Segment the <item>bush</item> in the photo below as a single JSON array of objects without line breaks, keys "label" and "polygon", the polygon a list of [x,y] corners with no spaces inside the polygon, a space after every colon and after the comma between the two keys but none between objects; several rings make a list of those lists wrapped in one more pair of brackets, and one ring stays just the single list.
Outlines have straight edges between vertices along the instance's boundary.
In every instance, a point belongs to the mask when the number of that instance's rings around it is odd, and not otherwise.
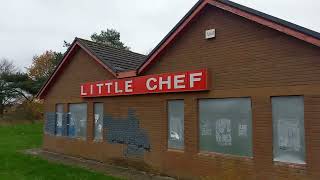
[{"label": "bush", "polygon": [[10,111],[9,109],[2,119],[7,120],[27,121],[31,121],[33,122],[37,120],[42,120],[43,118],[43,103],[40,101],[26,101],[21,104],[10,107]]}]

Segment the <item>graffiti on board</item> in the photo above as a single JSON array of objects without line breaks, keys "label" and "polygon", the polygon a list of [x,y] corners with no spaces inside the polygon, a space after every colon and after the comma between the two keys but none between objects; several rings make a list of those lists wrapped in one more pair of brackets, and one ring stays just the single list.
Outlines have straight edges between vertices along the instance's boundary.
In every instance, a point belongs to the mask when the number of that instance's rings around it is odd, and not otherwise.
[{"label": "graffiti on board", "polygon": [[108,115],[108,114],[104,116],[104,126],[107,130],[105,135],[108,142],[114,144],[124,144],[128,146],[125,150],[124,154],[125,156],[132,155],[142,155],[146,151],[150,151],[150,144],[148,136],[146,131],[143,129],[139,127],[139,122],[138,118],[137,118],[134,110],[130,109],[129,108],[127,118],[115,117]]}]

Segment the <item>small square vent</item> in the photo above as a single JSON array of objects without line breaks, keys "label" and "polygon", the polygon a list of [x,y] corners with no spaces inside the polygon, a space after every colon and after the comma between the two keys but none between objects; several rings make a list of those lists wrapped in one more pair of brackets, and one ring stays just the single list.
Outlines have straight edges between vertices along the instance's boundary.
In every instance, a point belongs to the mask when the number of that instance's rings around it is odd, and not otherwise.
[{"label": "small square vent", "polygon": [[206,30],[205,33],[205,39],[210,39],[215,38],[216,34],[216,30],[214,29],[208,29],[210,30]]}]

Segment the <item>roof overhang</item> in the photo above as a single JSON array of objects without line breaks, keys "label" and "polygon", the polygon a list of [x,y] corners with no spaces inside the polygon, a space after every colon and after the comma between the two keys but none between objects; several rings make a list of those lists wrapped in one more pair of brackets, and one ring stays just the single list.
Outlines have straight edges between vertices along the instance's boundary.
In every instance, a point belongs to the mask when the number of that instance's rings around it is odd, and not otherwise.
[{"label": "roof overhang", "polygon": [[209,0],[208,3],[209,4],[214,6],[232,13],[250,20],[263,25],[281,32],[299,39],[309,43],[320,47],[320,39],[318,39],[310,35],[306,34],[294,29],[287,27],[276,22],[274,22],[263,17],[247,12],[222,2],[213,0]]},{"label": "roof overhang", "polygon": [[59,64],[49,78],[41,88],[36,96],[38,98],[43,99],[49,89],[49,87],[53,84],[56,79],[63,70],[64,69],[64,65],[70,60],[77,51],[78,49],[82,49],[83,50],[99,64],[109,72],[115,77],[117,77],[117,74],[111,68],[106,65],[97,57],[88,49],[83,45],[81,43],[78,39],[79,38],[75,38],[75,39],[65,54],[63,58]]},{"label": "roof overhang", "polygon": [[[266,15],[266,14],[256,11],[258,13],[254,13],[244,10],[244,8],[238,8],[242,5],[237,5],[238,7],[232,2],[225,0],[200,0],[187,14],[169,33],[151,52],[148,56],[146,62],[142,64],[139,68],[137,73],[140,74],[146,71],[158,58],[163,52],[176,38],[183,30],[185,28],[192,22],[207,5],[211,5],[219,8],[247,19],[263,25],[281,32],[294,37],[301,40],[314,45],[320,47],[320,38],[317,38],[309,34],[300,31],[294,28],[289,27],[282,24],[278,22],[274,21],[262,16],[262,14]],[[286,22],[286,23],[297,27],[299,26]],[[304,28],[298,27],[305,30],[308,30]],[[276,18],[272,17],[274,19],[281,20]],[[246,7],[245,8],[250,9]]]}]

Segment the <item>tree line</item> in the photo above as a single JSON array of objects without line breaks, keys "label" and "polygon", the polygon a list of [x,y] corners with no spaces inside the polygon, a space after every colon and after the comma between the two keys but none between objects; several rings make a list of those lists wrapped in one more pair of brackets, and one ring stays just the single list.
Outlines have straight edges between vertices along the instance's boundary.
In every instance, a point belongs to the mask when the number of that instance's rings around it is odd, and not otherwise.
[{"label": "tree line", "polygon": [[[43,85],[51,75],[64,56],[64,53],[60,52],[56,52],[51,50],[48,50],[39,55],[35,55],[32,60],[32,64],[26,68],[26,72],[23,72],[16,67],[13,62],[9,60],[4,58],[0,59],[0,118],[2,118],[5,112],[5,108],[17,104],[25,102],[29,102],[38,101],[35,97],[38,92]],[[120,41],[120,33],[113,29],[107,29],[106,31],[102,30],[101,32],[97,33],[93,33],[90,37],[92,41],[127,50],[131,49]],[[64,47],[70,47],[71,43],[64,41]]]}]

